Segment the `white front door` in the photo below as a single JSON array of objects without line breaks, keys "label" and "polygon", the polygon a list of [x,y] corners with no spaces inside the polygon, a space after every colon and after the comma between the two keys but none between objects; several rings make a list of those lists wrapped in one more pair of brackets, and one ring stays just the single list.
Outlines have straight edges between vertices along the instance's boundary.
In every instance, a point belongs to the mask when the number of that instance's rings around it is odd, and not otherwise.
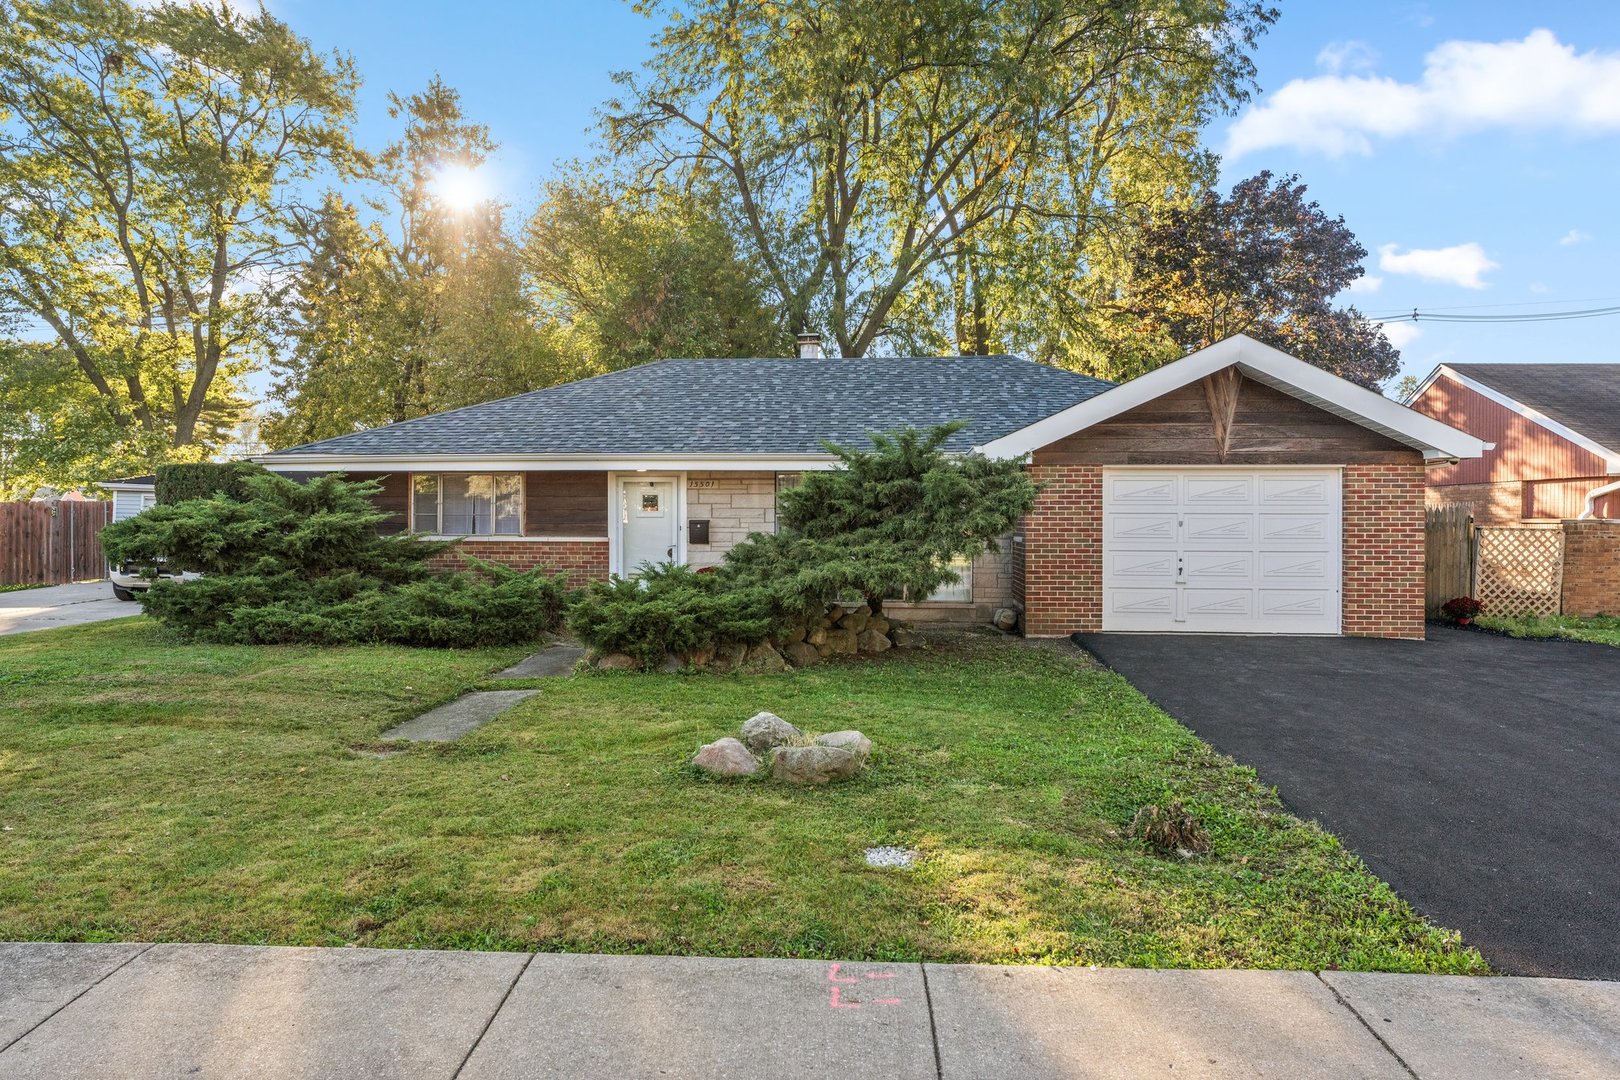
[{"label": "white front door", "polygon": [[677,485],[673,479],[624,479],[618,481],[619,549],[616,570],[627,577],[638,573],[644,565],[669,562],[677,559],[679,545],[677,495]]},{"label": "white front door", "polygon": [[1341,473],[1333,469],[1231,470],[1222,468],[1178,469],[1105,469],[1103,509],[1103,630],[1110,631],[1313,634],[1340,633]]}]

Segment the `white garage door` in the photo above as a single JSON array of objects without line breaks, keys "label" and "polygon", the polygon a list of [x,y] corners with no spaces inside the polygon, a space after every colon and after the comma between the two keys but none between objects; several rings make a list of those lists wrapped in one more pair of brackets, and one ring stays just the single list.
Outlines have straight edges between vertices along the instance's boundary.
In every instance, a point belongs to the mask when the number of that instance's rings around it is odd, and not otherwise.
[{"label": "white garage door", "polygon": [[1109,631],[1311,634],[1340,633],[1341,475],[1337,469],[1234,470],[1110,469],[1104,472],[1103,543],[1103,630]]}]

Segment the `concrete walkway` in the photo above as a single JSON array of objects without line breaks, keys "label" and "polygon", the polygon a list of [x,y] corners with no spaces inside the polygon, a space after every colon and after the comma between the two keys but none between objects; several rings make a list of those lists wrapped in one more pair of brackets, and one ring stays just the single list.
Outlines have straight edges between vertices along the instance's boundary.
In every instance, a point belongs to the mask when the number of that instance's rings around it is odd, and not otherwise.
[{"label": "concrete walkway", "polygon": [[12,1080],[59,1077],[498,1078],[910,1078],[1231,1077],[1612,1077],[1620,1074],[1620,984],[1556,980],[1293,972],[1090,969],[196,945],[0,944],[0,1075]]},{"label": "concrete walkway", "polygon": [[4,635],[69,626],[137,615],[141,613],[140,603],[120,601],[113,597],[109,582],[91,582],[51,586],[0,593],[0,635]]}]

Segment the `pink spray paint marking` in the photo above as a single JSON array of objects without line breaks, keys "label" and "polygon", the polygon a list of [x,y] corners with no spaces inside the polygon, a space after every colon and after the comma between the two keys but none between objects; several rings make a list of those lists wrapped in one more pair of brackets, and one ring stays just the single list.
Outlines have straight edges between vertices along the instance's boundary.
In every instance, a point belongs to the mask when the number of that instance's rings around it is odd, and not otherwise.
[{"label": "pink spray paint marking", "polygon": [[[828,972],[828,981],[833,984],[830,989],[830,1007],[848,1009],[861,1007],[860,1001],[843,1001],[843,985],[857,984],[861,982],[861,978],[852,976],[840,976],[841,963],[831,963]],[[893,972],[871,972],[864,975],[864,979],[892,979],[896,977]],[[877,998],[868,1003],[878,1005],[897,1005],[902,1002],[900,998]]]}]

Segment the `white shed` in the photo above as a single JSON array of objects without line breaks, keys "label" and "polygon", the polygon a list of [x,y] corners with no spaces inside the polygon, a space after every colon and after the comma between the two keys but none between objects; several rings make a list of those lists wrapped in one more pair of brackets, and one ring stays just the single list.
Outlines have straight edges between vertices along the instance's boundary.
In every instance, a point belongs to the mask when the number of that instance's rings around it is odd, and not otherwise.
[{"label": "white shed", "polygon": [[100,482],[99,486],[112,494],[112,522],[125,520],[155,505],[155,475],[144,475]]}]

